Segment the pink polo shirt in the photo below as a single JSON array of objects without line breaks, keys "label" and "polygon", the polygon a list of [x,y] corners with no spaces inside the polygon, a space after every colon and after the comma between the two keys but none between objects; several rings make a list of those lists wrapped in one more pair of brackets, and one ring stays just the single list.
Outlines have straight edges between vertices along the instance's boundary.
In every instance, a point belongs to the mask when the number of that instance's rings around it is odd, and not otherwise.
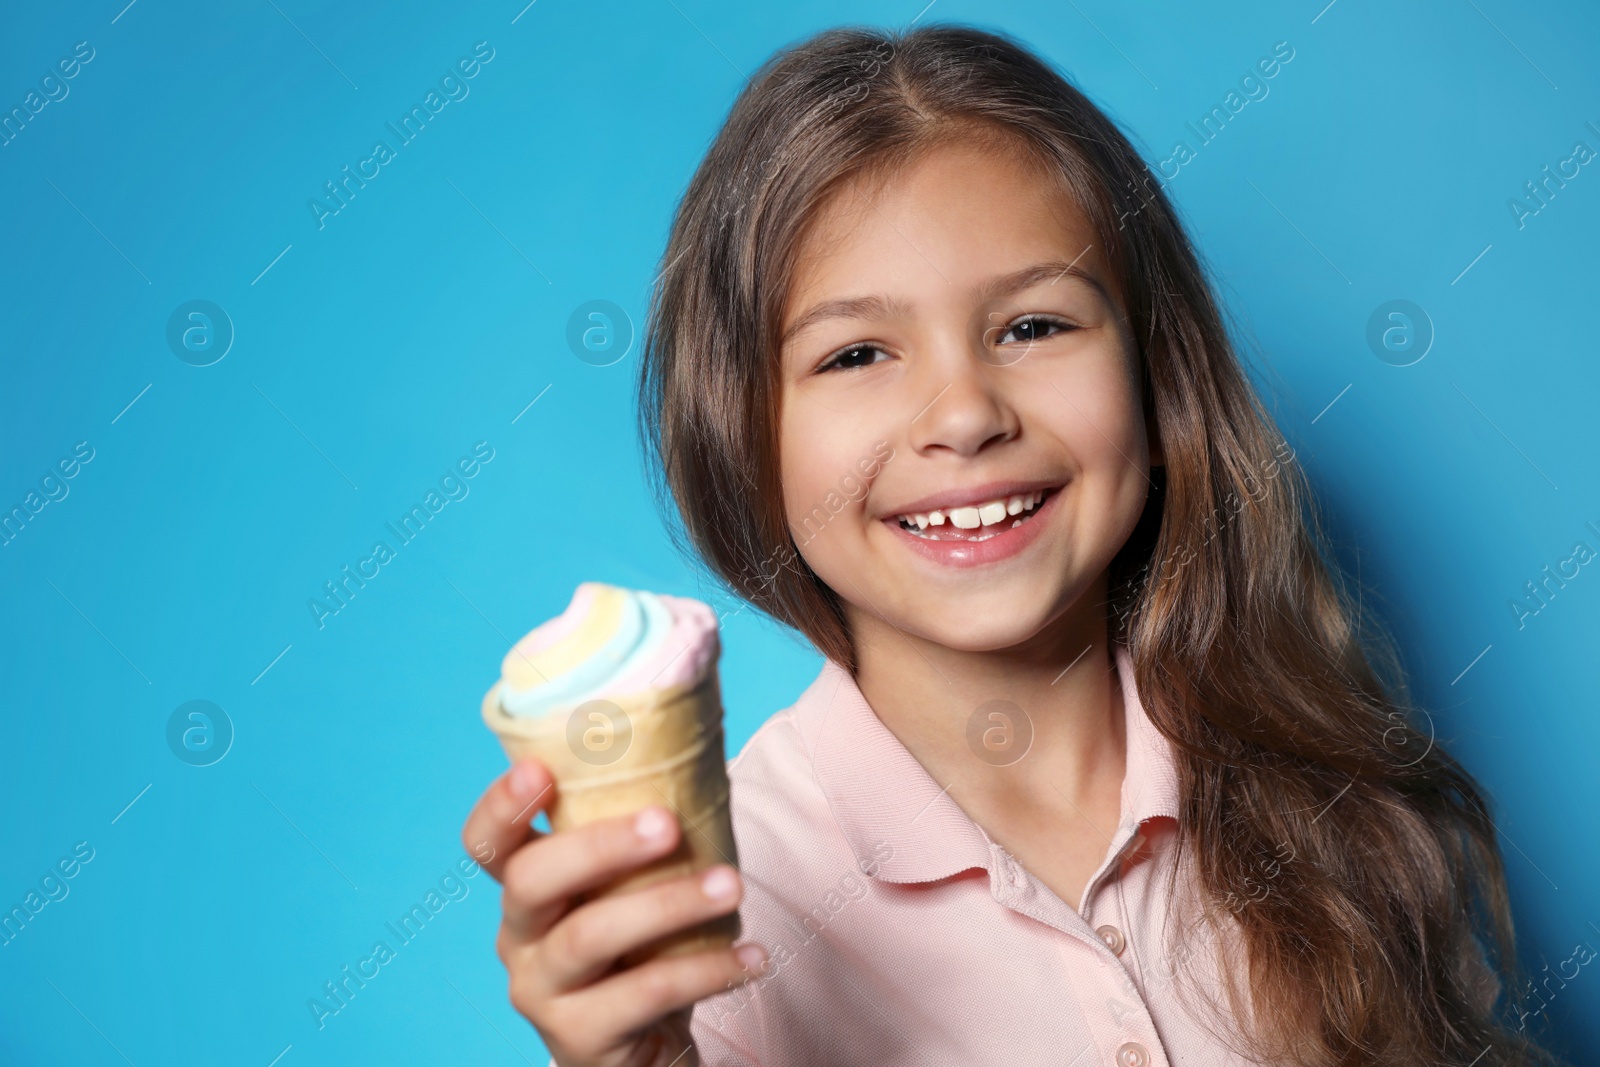
[{"label": "pink polo shirt", "polygon": [[[1129,653],[1119,644],[1113,650],[1125,707],[1127,752],[1120,821],[1076,911],[1026,870],[968,816],[943,788],[876,717],[849,673],[830,660],[797,702],[764,724],[729,765],[734,829],[747,893],[740,908],[745,936],[766,946],[772,962],[766,975],[697,1004],[691,1025],[703,1064],[784,1067],[1019,1064],[1070,1067],[1240,1067],[1253,1062],[1228,1049],[1227,1023],[1187,997],[1221,993],[1212,942],[1229,940],[1197,934],[1182,944],[1167,944],[1168,876],[1175,872],[1172,842],[1179,805],[1171,744],[1150,723],[1135,691]],[[1177,869],[1179,895],[1189,892],[1185,866]]]}]

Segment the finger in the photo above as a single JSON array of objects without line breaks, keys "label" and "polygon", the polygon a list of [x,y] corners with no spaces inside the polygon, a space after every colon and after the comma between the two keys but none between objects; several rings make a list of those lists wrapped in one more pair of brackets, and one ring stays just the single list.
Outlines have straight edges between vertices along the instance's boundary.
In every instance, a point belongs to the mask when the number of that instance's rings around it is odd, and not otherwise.
[{"label": "finger", "polygon": [[620,956],[665,935],[735,910],[742,894],[742,883],[734,867],[719,864],[709,870],[585,904],[566,914],[553,925],[540,944],[540,969],[552,992],[559,993],[585,985],[604,973]]},{"label": "finger", "polygon": [[560,833],[548,834],[511,854],[502,871],[504,924],[513,941],[540,937],[568,909],[570,897],[601,885],[673,850],[681,833],[675,816],[660,805],[652,805],[635,814],[604,819]]},{"label": "finger", "polygon": [[501,880],[505,864],[516,850],[538,835],[530,826],[531,818],[550,803],[554,796],[552,775],[538,760],[528,759],[519,762],[494,782],[479,798],[463,827],[462,840],[470,855],[497,880]]},{"label": "finger", "polygon": [[653,960],[551,1001],[546,1005],[547,1019],[557,1034],[591,1035],[606,1046],[702,999],[725,991],[763,974],[767,957],[763,947],[752,942],[735,947]]}]

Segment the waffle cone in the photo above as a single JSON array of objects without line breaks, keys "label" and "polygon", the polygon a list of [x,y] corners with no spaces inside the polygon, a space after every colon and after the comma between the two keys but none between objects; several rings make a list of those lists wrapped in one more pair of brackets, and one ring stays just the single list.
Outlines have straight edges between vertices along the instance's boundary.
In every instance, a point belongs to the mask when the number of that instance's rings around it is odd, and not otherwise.
[{"label": "waffle cone", "polygon": [[[718,673],[713,664],[695,686],[654,689],[629,697],[587,702],[569,712],[537,717],[513,717],[500,708],[500,682],[485,695],[481,713],[513,762],[532,757],[545,764],[555,779],[555,797],[545,806],[553,831],[560,832],[608,817],[632,814],[655,803],[675,812],[681,829],[677,849],[653,863],[585,894],[584,901],[626,892],[723,863],[738,866],[729,806]],[[624,967],[655,958],[730,946],[741,934],[737,911],[651,943],[622,958]]]}]

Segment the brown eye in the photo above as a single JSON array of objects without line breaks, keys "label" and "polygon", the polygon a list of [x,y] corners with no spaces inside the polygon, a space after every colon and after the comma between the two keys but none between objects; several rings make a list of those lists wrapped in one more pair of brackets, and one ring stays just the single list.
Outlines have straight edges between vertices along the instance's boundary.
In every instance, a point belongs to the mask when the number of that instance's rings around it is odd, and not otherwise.
[{"label": "brown eye", "polygon": [[870,365],[875,362],[875,355],[882,353],[882,349],[869,345],[857,345],[843,350],[826,360],[817,370],[821,372],[837,369],[854,369]]},{"label": "brown eye", "polygon": [[1003,344],[1020,342],[1025,343],[1040,341],[1059,332],[1063,332],[1076,328],[1063,320],[1041,316],[1029,316],[1011,324],[997,342]]}]

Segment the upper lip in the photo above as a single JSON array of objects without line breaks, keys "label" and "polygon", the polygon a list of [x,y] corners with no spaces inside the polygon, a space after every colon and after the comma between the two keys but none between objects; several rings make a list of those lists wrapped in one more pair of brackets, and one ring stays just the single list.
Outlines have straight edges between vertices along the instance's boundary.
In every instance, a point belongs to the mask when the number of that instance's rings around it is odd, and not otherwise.
[{"label": "upper lip", "polygon": [[886,517],[914,514],[924,514],[937,510],[946,512],[954,508],[979,505],[988,502],[1039,491],[1059,488],[1064,483],[1057,480],[1034,480],[1030,481],[995,481],[964,488],[947,490],[915,500],[886,513]]}]

